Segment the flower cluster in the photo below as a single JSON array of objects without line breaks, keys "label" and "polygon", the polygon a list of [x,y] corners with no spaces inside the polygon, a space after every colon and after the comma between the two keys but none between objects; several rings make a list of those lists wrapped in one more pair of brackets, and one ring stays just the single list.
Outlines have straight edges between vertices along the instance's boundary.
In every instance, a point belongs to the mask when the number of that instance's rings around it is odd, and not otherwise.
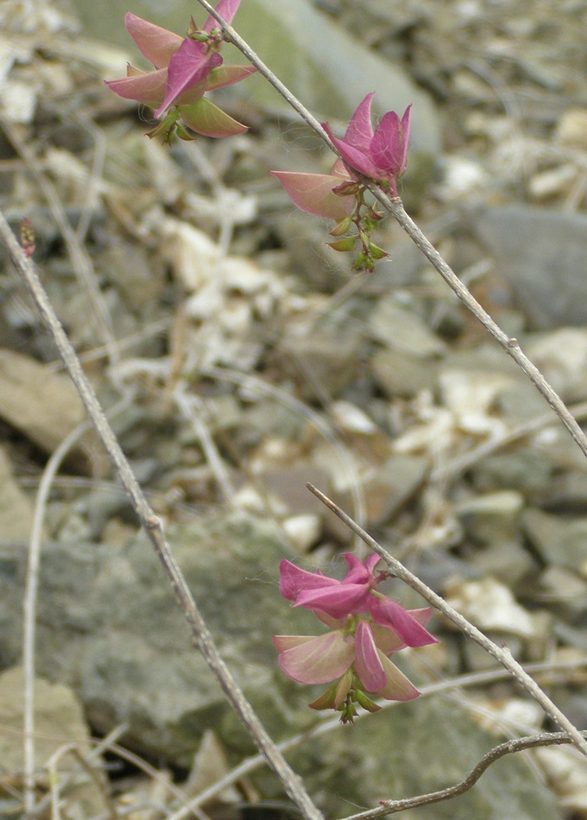
[{"label": "flower cluster", "polygon": [[329,174],[275,171],[271,172],[282,184],[293,202],[301,209],[318,216],[337,220],[337,225],[329,232],[338,239],[328,244],[337,251],[350,252],[360,247],[352,266],[357,270],[373,271],[375,262],[388,254],[371,241],[371,233],[383,216],[372,206],[365,203],[365,187],[361,180],[366,176],[397,197],[397,180],[406,168],[410,128],[411,105],[408,107],[401,118],[393,111],[386,113],[374,131],[372,124],[371,107],[374,94],[370,93],[362,101],[354,112],[343,138],[336,138],[327,122],[322,124],[340,156]]},{"label": "flower cluster", "polygon": [[378,707],[367,693],[390,700],[407,701],[418,697],[419,691],[391,661],[390,656],[406,647],[417,647],[435,643],[437,639],[424,628],[433,613],[430,608],[407,610],[378,591],[376,587],[390,575],[386,572],[375,573],[375,567],[380,559],[375,553],[362,562],[351,553],[345,553],[348,572],[341,581],[316,573],[308,572],[285,560],[280,563],[280,593],[297,607],[301,606],[312,611],[331,630],[319,636],[278,635],[273,638],[282,671],[293,680],[306,684],[332,684],[310,706],[316,709],[334,709],[340,711],[342,722],[351,722],[356,715],[356,703],[370,711],[377,711]]},{"label": "flower cluster", "polygon": [[[185,39],[129,12],[125,17],[125,26],[142,54],[155,68],[147,73],[128,64],[126,78],[105,82],[111,91],[124,98],[134,100],[155,109],[154,114],[161,122],[148,134],[169,141],[175,136],[191,140],[190,130],[209,137],[224,137],[246,132],[247,127],[232,118],[204,96],[207,92],[234,84],[244,79],[256,70],[253,66],[245,65],[224,66],[222,57],[218,52],[222,44],[222,33],[213,17],[209,16],[200,30],[192,20]],[[230,24],[242,0],[220,0],[215,10]]]}]

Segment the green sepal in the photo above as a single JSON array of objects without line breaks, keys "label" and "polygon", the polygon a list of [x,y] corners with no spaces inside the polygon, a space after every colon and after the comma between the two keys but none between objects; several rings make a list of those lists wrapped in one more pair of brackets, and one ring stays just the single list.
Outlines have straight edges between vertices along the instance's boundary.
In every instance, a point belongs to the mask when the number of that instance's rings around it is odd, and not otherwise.
[{"label": "green sepal", "polygon": [[334,709],[335,708],[335,701],[338,682],[335,682],[328,687],[316,700],[309,704],[308,704],[310,708],[317,710]]},{"label": "green sepal", "polygon": [[335,236],[341,236],[345,234],[349,229],[352,223],[352,219],[351,216],[347,216],[338,222],[330,231],[330,235]]},{"label": "green sepal", "polygon": [[356,701],[361,706],[366,710],[372,713],[374,713],[381,710],[381,707],[375,703],[372,699],[367,696],[365,692],[360,689],[354,689],[354,697]]},{"label": "green sepal", "polygon": [[369,255],[376,261],[384,258],[390,255],[374,243],[369,243]]},{"label": "green sepal", "polygon": [[332,248],[337,251],[342,252],[348,252],[353,250],[355,246],[356,241],[356,237],[351,236],[327,244]]}]

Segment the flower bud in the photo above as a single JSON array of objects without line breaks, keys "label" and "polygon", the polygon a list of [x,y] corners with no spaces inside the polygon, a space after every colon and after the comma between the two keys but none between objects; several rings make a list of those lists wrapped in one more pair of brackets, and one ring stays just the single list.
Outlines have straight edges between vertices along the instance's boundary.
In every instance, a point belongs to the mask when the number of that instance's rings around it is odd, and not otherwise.
[{"label": "flower bud", "polygon": [[337,251],[342,252],[348,252],[353,250],[356,242],[356,237],[350,236],[327,244],[332,248]]},{"label": "flower bud", "polygon": [[345,234],[349,229],[352,223],[352,219],[351,216],[347,216],[337,223],[334,228],[331,229],[329,233],[333,236],[341,236]]}]

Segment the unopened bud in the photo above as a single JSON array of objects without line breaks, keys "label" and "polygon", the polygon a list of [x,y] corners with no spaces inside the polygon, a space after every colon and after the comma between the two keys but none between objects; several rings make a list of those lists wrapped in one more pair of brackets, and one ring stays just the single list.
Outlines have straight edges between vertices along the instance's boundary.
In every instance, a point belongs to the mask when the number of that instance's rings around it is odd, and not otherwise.
[{"label": "unopened bud", "polygon": [[390,255],[377,245],[373,243],[369,243],[369,255],[376,261],[384,258]]},{"label": "unopened bud", "polygon": [[372,699],[367,696],[365,692],[360,689],[354,689],[354,697],[357,703],[361,706],[368,711],[372,713],[379,711],[382,708],[376,704]]}]

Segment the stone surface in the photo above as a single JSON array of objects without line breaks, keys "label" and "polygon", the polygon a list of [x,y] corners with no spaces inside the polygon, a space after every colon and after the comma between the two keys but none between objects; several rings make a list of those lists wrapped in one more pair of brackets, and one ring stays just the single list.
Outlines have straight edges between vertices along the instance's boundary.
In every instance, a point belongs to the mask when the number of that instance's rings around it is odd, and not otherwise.
[{"label": "stone surface", "polygon": [[438,376],[438,362],[433,359],[426,359],[395,349],[380,349],[373,356],[371,360],[371,369],[377,383],[388,397],[411,398],[422,390],[434,390],[437,384]]},{"label": "stone surface", "polygon": [[20,488],[13,474],[11,465],[5,450],[0,447],[0,543],[13,542],[22,542],[27,543],[30,535],[33,511],[33,505],[30,499]]},{"label": "stone surface", "polygon": [[428,327],[422,318],[415,311],[401,306],[393,296],[379,299],[368,321],[368,330],[372,338],[388,347],[400,350],[413,356],[424,358],[428,358],[441,355],[447,351],[444,344]]},{"label": "stone surface", "polygon": [[52,452],[61,442],[85,417],[81,401],[71,381],[64,375],[53,372],[45,365],[29,357],[4,348],[0,353],[0,417],[48,453]]},{"label": "stone surface", "polygon": [[521,307],[534,329],[547,329],[567,325],[584,325],[587,320],[587,281],[584,274],[587,254],[587,216],[576,213],[567,213],[518,205],[509,205],[504,207],[483,209],[471,216],[474,230],[495,259],[500,271],[511,283]]},{"label": "stone surface", "polygon": [[537,509],[530,509],[524,511],[522,518],[523,526],[527,536],[546,564],[561,566],[578,572],[587,578],[587,522],[584,517],[577,518],[563,517],[549,514]]}]

